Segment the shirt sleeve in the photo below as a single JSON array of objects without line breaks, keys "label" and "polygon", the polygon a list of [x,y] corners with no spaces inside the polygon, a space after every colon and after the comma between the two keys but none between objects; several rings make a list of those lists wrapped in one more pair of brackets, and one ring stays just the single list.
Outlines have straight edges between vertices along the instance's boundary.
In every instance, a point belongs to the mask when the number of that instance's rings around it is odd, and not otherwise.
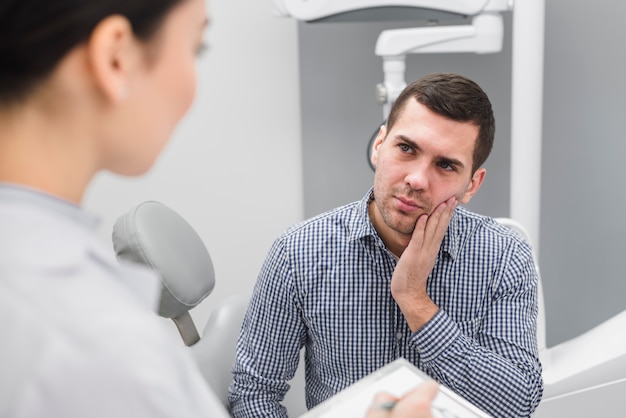
[{"label": "shirt sleeve", "polygon": [[502,272],[494,280],[497,285],[490,301],[486,301],[489,305],[484,318],[479,318],[474,326],[476,330],[470,337],[441,309],[432,319],[412,336],[411,343],[419,353],[424,370],[432,376],[485,411],[496,417],[529,417],[538,405],[543,391],[543,384],[537,350],[536,334],[538,277],[532,255],[509,248],[510,254],[502,258],[505,264],[498,270]]},{"label": "shirt sleeve", "polygon": [[287,381],[294,377],[298,364],[300,348],[302,347],[306,332],[300,320],[294,297],[292,273],[287,253],[280,240],[274,243],[260,272],[243,324],[237,347],[236,361],[233,368],[234,380],[229,389],[229,399],[233,417],[287,417],[287,409],[280,404],[289,388]]}]

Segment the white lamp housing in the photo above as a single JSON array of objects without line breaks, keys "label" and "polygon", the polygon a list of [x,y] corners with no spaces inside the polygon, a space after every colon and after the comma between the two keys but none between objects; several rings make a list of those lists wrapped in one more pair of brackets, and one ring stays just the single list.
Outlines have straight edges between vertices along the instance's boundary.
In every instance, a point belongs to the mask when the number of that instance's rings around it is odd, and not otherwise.
[{"label": "white lamp housing", "polygon": [[484,11],[506,10],[511,8],[512,0],[274,0],[274,11],[277,16],[290,16],[299,20],[308,21],[315,20],[342,13],[371,8],[382,7],[416,7],[443,11],[472,16]]}]

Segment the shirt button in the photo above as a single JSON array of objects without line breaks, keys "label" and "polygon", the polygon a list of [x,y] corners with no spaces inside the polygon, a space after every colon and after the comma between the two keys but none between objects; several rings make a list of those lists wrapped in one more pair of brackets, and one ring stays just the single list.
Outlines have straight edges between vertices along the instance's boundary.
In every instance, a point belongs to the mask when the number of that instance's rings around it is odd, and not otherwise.
[{"label": "shirt button", "polygon": [[401,332],[397,332],[396,336],[398,340],[402,340],[403,338],[403,334]]}]

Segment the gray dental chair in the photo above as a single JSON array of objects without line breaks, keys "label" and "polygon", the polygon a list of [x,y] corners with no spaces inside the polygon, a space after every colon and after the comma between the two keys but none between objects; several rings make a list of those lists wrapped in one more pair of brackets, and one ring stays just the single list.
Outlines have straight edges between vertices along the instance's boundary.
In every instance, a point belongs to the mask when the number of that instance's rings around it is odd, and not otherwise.
[{"label": "gray dental chair", "polygon": [[[157,202],[144,202],[118,219],[113,232],[114,247],[120,261],[141,263],[155,270],[161,277],[163,288],[159,314],[175,322],[184,341],[196,359],[203,375],[222,401],[227,406],[227,389],[232,379],[231,368],[235,358],[236,342],[248,301],[248,294],[234,296],[220,302],[213,311],[200,338],[189,312],[211,293],[215,283],[215,277],[209,253],[195,230],[174,211]],[[583,334],[553,347],[546,347],[545,307],[540,283],[538,330],[539,355],[542,362],[545,389],[543,399],[534,416],[541,418],[565,417],[614,416],[626,417],[626,403],[622,399],[626,391],[626,310]],[[303,360],[283,402],[292,418],[305,413]],[[499,218],[499,222],[515,230],[527,239],[527,234],[523,226],[509,218]]]},{"label": "gray dental chair", "polygon": [[[232,379],[231,368],[234,363],[237,339],[248,302],[248,294],[235,295],[219,302],[213,310],[200,336],[189,312],[211,293],[215,284],[215,276],[211,258],[202,240],[190,224],[173,210],[158,202],[148,201],[138,205],[118,219],[113,228],[113,246],[119,261],[143,264],[156,271],[162,280],[162,293],[158,314],[165,318],[171,318],[176,325],[184,343],[188,346],[199,365],[201,372],[224,406],[228,408],[228,387]],[[291,416],[298,416],[306,411],[304,396],[304,378],[302,369],[290,383],[292,387],[283,403]]]}]

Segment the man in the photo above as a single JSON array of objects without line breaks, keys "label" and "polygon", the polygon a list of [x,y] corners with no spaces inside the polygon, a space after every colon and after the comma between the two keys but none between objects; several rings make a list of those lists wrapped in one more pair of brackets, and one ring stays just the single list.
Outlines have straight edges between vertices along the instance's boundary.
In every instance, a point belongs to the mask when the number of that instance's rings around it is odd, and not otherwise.
[{"label": "man", "polygon": [[292,227],[274,243],[259,276],[241,332],[230,397],[234,416],[285,416],[280,402],[297,367],[301,347],[305,347],[307,407],[311,408],[361,378],[397,358],[405,358],[491,415],[506,417],[529,417],[540,401],[543,387],[536,340],[537,294],[538,279],[529,245],[513,232],[485,216],[474,214],[456,204],[467,204],[478,191],[486,175],[483,166],[492,148],[495,126],[490,100],[477,84],[458,74],[429,74],[406,87],[393,106],[386,126],[382,126],[373,146],[372,161],[376,169],[373,189],[360,201],[330,211]]}]

